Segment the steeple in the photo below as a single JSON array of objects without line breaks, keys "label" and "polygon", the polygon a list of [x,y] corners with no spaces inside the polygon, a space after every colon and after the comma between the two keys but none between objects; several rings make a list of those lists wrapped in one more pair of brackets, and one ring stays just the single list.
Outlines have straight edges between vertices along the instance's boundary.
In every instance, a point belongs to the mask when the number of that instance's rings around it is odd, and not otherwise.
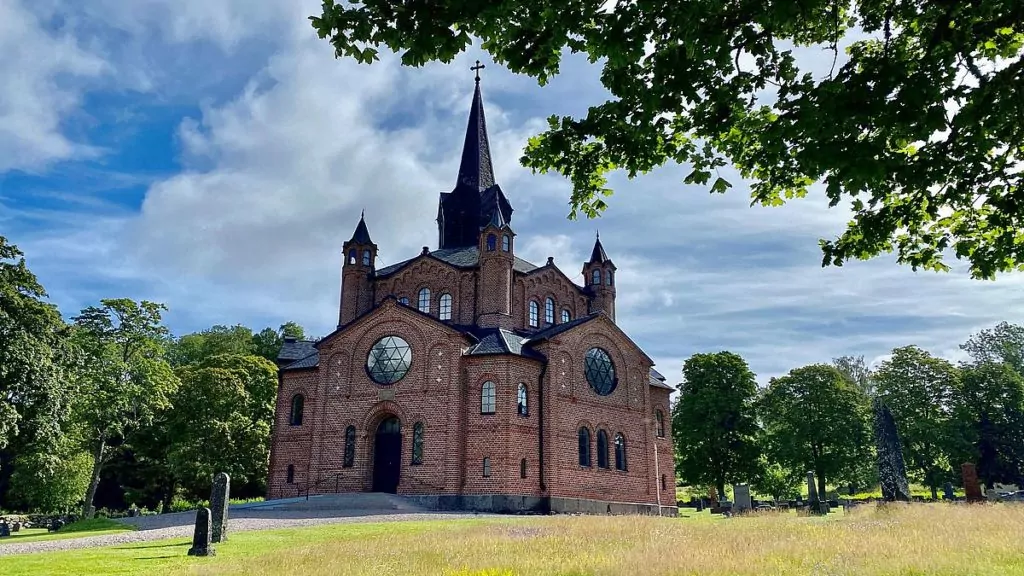
[{"label": "steeple", "polygon": [[350,243],[363,244],[372,244],[372,241],[369,235],[367,227],[365,223],[365,210],[361,214],[360,222],[359,221],[352,237],[349,241]]},{"label": "steeple", "polygon": [[596,240],[591,257],[588,263],[593,264],[602,264],[609,260],[609,259],[600,241],[599,233],[598,231]]},{"label": "steeple", "polygon": [[457,186],[465,186],[481,192],[495,184],[491,157],[480,88],[479,77],[477,78],[465,138],[458,178]]}]

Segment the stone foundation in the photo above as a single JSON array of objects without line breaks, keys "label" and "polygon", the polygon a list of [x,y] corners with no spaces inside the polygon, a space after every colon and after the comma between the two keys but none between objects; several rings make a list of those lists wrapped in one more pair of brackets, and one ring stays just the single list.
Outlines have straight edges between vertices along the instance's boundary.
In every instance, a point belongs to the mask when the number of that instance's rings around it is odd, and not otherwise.
[{"label": "stone foundation", "polygon": [[[498,494],[483,494],[479,495],[403,495],[403,497],[418,505],[429,509],[441,511],[471,511],[513,514],[559,514],[658,515],[658,506],[654,504],[615,502],[589,499],[527,496]],[[678,516],[678,510],[676,506],[662,505],[661,516]]]}]

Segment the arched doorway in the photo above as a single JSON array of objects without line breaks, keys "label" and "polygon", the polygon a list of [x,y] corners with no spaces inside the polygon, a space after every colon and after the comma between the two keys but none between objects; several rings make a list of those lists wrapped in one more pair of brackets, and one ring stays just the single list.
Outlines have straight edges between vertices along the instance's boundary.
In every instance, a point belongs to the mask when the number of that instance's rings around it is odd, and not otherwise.
[{"label": "arched doorway", "polygon": [[399,418],[392,416],[381,421],[377,428],[374,443],[374,461],[372,491],[379,492],[396,493],[400,478],[401,464],[401,451],[402,441]]}]

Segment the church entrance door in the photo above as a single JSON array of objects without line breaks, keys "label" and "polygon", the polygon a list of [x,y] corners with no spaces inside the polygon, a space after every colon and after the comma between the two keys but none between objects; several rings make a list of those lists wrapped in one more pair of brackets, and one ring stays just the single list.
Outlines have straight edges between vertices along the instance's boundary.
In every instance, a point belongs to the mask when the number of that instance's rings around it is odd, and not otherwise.
[{"label": "church entrance door", "polygon": [[375,436],[374,451],[373,492],[379,492],[396,493],[400,478],[401,464],[401,443],[400,420],[396,417],[389,417],[382,421],[378,426]]}]

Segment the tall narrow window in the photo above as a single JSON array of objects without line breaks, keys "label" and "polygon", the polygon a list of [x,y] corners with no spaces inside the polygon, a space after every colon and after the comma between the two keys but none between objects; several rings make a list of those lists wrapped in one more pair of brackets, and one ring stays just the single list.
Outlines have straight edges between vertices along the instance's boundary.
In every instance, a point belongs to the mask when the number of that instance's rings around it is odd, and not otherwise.
[{"label": "tall narrow window", "polygon": [[579,452],[579,465],[585,467],[591,467],[591,451],[590,446],[591,440],[589,428],[581,427],[578,432]]},{"label": "tall narrow window", "polygon": [[424,426],[422,422],[415,423],[413,428],[412,449],[412,453],[411,464],[416,465],[422,464],[423,454],[423,438]]},{"label": "tall narrow window", "polygon": [[658,437],[665,437],[664,416],[661,410],[656,410],[655,414],[656,424],[656,433]]},{"label": "tall narrow window", "polygon": [[539,319],[539,307],[537,302],[531,300],[529,304],[529,325],[532,327],[537,327]]},{"label": "tall narrow window", "polygon": [[603,429],[597,431],[597,463],[599,468],[608,468],[608,443],[607,434]]},{"label": "tall narrow window", "polygon": [[563,323],[567,323],[571,321],[571,314],[569,310],[567,309],[563,309],[561,313],[561,322]]},{"label": "tall narrow window", "polygon": [[520,474],[521,478],[527,478],[527,461],[526,459],[522,459],[520,463]]},{"label": "tall narrow window", "polygon": [[364,250],[363,253],[362,264],[365,266],[369,266],[371,263],[372,256],[371,255],[371,251],[369,250]]},{"label": "tall narrow window", "polygon": [[511,239],[509,235],[505,234],[502,238],[502,250],[506,252],[510,252],[510,247]]},{"label": "tall narrow window", "polygon": [[493,234],[488,234],[486,242],[487,247],[487,251],[495,251],[496,247],[496,236]]},{"label": "tall narrow window", "polygon": [[526,384],[521,382],[518,386],[517,397],[517,411],[520,416],[528,416],[528,393]]},{"label": "tall narrow window", "polygon": [[601,272],[599,269],[595,269],[592,273],[592,284],[599,285],[600,285],[601,281]]},{"label": "tall narrow window", "polygon": [[483,460],[483,474],[482,472],[483,477],[491,477],[491,462],[489,457],[485,457]]},{"label": "tall narrow window", "polygon": [[356,264],[357,260],[357,252],[354,248],[349,251],[348,259],[348,263],[353,265]]},{"label": "tall narrow window", "polygon": [[294,465],[288,465],[286,479],[286,483],[290,484],[294,484]]},{"label": "tall narrow window", "polygon": [[482,387],[481,394],[481,414],[495,414],[496,390],[495,383],[491,381],[485,381]]},{"label": "tall narrow window", "polygon": [[615,438],[615,451],[616,469],[623,471],[627,470],[626,453],[626,443],[622,434],[618,433]]},{"label": "tall narrow window", "polygon": [[297,394],[293,396],[291,403],[291,410],[289,423],[293,426],[301,426],[303,421],[304,402],[304,398],[302,394]]},{"label": "tall narrow window", "polygon": [[431,297],[431,293],[429,288],[424,287],[419,291],[418,300],[418,309],[422,312],[426,313],[430,313],[431,304],[430,301]]},{"label": "tall narrow window", "polygon": [[354,467],[356,434],[356,430],[354,426],[351,425],[346,428],[345,435],[345,443],[344,452],[343,467]]},{"label": "tall narrow window", "polygon": [[545,322],[549,324],[553,324],[554,322],[555,304],[552,298],[548,297],[545,301]]},{"label": "tall narrow window", "polygon": [[613,285],[613,278],[614,272],[610,270],[607,272],[606,281],[608,286],[609,284],[609,286]]},{"label": "tall narrow window", "polygon": [[445,293],[440,296],[439,303],[439,318],[442,320],[450,320],[452,316],[452,295]]},{"label": "tall narrow window", "polygon": [[666,490],[666,475],[662,474],[664,475],[661,475],[661,480],[660,482],[662,491]]}]

